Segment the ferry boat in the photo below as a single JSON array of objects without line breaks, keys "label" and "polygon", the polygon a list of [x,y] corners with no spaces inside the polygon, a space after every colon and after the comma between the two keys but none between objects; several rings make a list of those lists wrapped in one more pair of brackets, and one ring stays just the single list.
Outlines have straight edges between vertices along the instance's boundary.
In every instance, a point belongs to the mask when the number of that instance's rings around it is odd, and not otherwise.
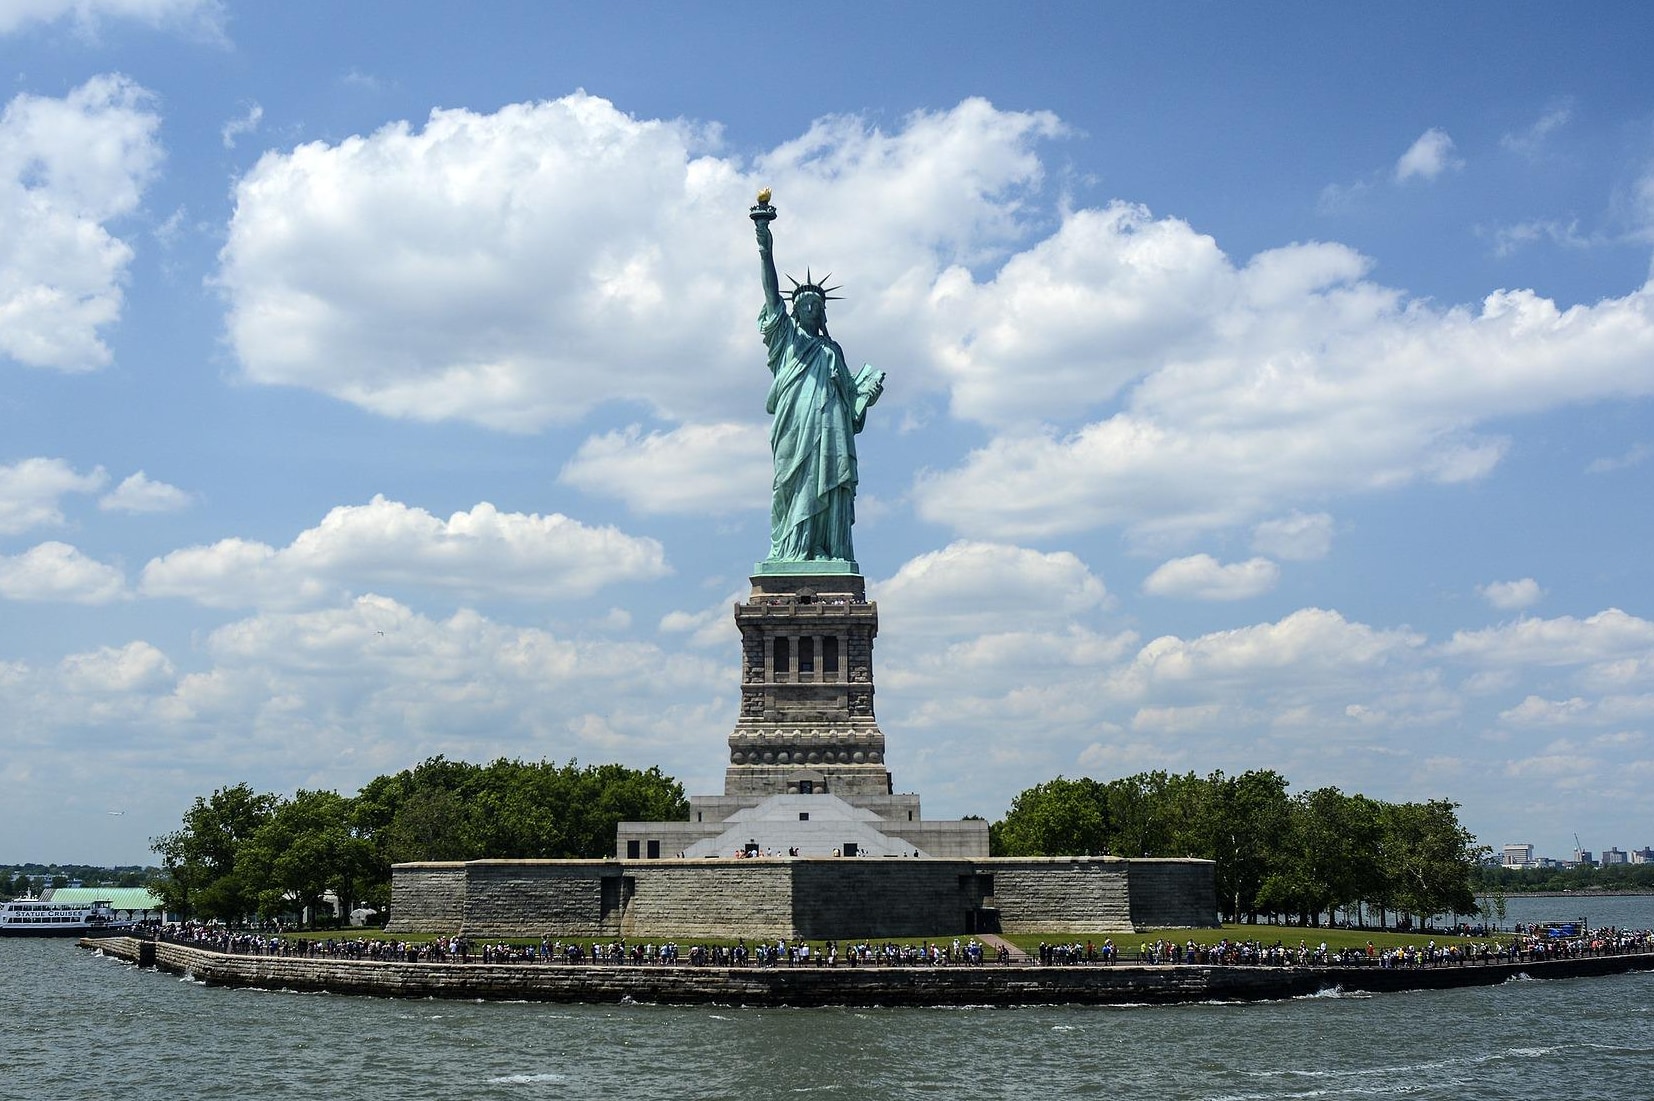
[{"label": "ferry boat", "polygon": [[19,898],[0,905],[0,936],[75,936],[82,937],[118,934],[131,929],[137,921],[118,919],[108,901],[95,901],[90,903],[41,901],[37,898]]}]

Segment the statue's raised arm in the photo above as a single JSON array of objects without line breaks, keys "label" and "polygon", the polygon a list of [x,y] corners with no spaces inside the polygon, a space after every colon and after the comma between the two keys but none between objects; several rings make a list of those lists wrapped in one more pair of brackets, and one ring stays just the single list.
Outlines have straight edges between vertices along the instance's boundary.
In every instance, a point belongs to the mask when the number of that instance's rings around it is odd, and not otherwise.
[{"label": "statue's raised arm", "polygon": [[757,195],[757,203],[751,210],[760,254],[762,283],[766,302],[775,313],[783,312],[778,276],[773,259],[773,237],[770,225],[775,216],[775,210],[769,203],[770,189],[764,188]]},{"label": "statue's raised arm", "polygon": [[862,429],[866,411],[882,393],[884,374],[866,365],[858,375],[850,372],[840,346],[826,334],[825,303],[834,298],[824,278],[819,284],[807,268],[805,282],[791,279],[790,305],[783,299],[773,258],[771,223],[777,216],[766,187],[751,210],[759,248],[765,300],[758,319],[772,377],[765,408],[772,414],[771,443],[774,462],[770,555],[759,571],[859,573],[850,539],[858,474],[854,435]]}]

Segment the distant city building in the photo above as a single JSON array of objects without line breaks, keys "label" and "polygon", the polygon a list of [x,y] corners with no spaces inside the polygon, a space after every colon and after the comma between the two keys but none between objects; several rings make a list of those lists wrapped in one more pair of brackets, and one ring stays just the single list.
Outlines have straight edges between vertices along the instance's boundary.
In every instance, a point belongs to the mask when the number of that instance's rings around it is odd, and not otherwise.
[{"label": "distant city building", "polygon": [[1613,865],[1629,864],[1629,854],[1623,850],[1619,850],[1616,846],[1603,851],[1600,863],[1604,866]]},{"label": "distant city building", "polygon": [[1530,843],[1507,843],[1502,848],[1502,865],[1506,867],[1520,868],[1533,866],[1535,862],[1534,853],[1534,846]]},{"label": "distant city building", "polygon": [[1573,866],[1594,866],[1596,863],[1593,852],[1588,850],[1575,849],[1572,862]]},{"label": "distant city building", "polygon": [[1641,849],[1632,850],[1629,855],[1631,864],[1647,864],[1654,863],[1654,848],[1645,847]]}]

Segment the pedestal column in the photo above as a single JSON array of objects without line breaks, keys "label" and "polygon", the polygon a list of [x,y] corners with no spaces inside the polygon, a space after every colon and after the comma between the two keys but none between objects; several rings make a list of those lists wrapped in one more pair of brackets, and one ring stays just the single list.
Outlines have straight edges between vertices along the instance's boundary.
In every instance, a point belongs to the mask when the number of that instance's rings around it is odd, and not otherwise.
[{"label": "pedestal column", "polygon": [[762,796],[824,790],[842,797],[890,794],[893,786],[885,762],[884,737],[875,720],[872,649],[877,630],[877,606],[865,599],[865,580],[858,574],[760,574],[752,578],[752,596],[733,610],[742,638],[741,712],[730,738],[725,796]]}]

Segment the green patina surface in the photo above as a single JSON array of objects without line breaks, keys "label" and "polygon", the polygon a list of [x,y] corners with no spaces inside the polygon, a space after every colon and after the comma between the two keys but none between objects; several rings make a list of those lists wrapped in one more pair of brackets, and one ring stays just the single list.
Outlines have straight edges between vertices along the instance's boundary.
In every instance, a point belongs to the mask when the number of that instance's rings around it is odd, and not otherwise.
[{"label": "green patina surface", "polygon": [[115,910],[159,911],[163,909],[163,902],[146,888],[96,887],[65,887],[54,890],[50,895],[51,901],[86,905],[104,900]]},{"label": "green patina surface", "polygon": [[856,576],[860,574],[859,564],[853,560],[833,559],[815,559],[811,560],[789,561],[767,560],[754,565],[754,576]]},{"label": "green patina surface", "polygon": [[851,536],[858,474],[855,435],[862,430],[867,410],[880,398],[885,375],[868,364],[852,374],[842,348],[828,333],[825,308],[830,289],[816,283],[807,271],[805,283],[795,285],[788,302],[783,299],[773,256],[772,222],[776,216],[765,195],[752,212],[760,255],[764,300],[757,320],[772,378],[766,399],[766,411],[773,416],[770,437],[773,465],[770,556],[756,571],[761,574],[790,574],[787,564],[807,565],[806,573],[857,574]]}]

